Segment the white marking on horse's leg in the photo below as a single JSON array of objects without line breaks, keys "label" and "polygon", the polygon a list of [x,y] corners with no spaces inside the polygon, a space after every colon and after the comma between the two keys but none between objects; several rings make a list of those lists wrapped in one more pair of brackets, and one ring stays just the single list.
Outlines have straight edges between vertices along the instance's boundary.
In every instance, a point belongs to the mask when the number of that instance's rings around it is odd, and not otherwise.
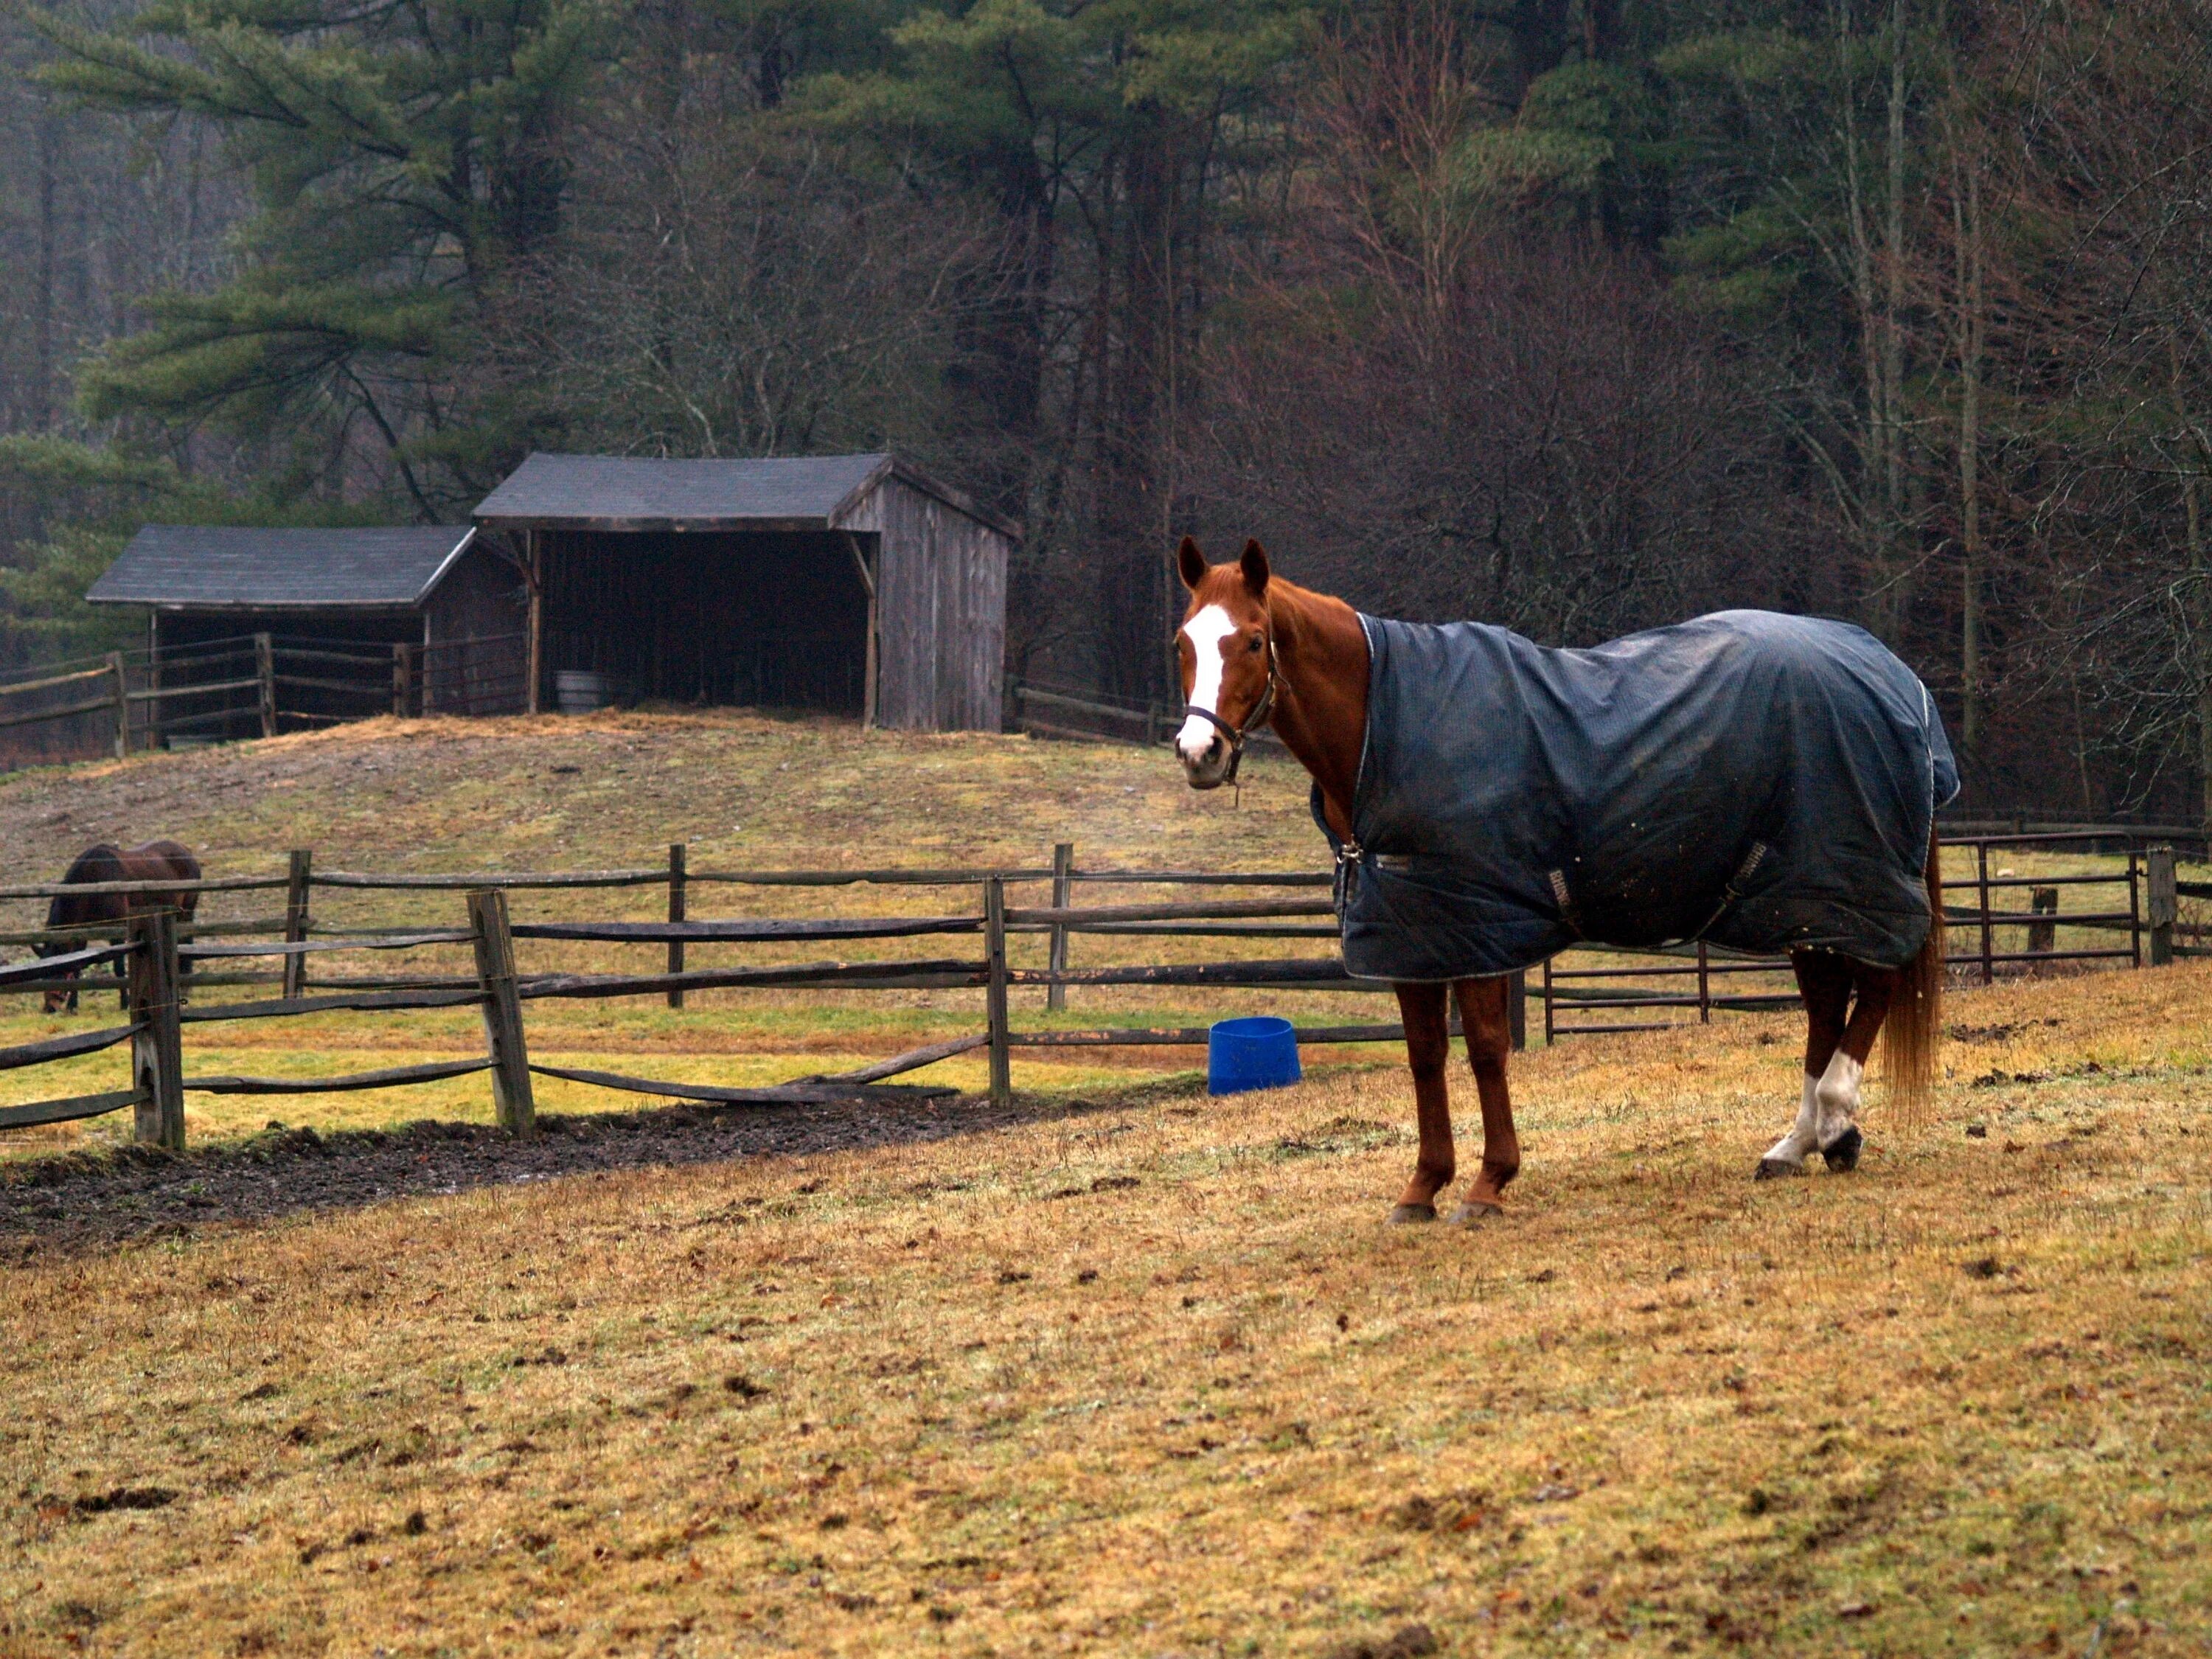
[{"label": "white marking on horse's leg", "polygon": [[1832,1056],[1826,1069],[1813,1091],[1818,1116],[1817,1144],[1826,1149],[1852,1128],[1860,1104],[1864,1066],[1839,1048]]},{"label": "white marking on horse's leg", "polygon": [[1794,1169],[1802,1165],[1803,1159],[1817,1148],[1817,1109],[1815,1097],[1817,1080],[1808,1074],[1804,1075],[1800,1111],[1791,1130],[1778,1140],[1761,1158],[1761,1164],[1778,1164]]},{"label": "white marking on horse's leg", "polygon": [[[1223,642],[1237,633],[1237,625],[1221,605],[1205,605],[1183,625],[1182,632],[1194,647],[1194,674],[1190,707],[1218,714],[1224,662]],[[1195,763],[1204,756],[1220,733],[1212,722],[1194,714],[1187,717],[1175,741],[1178,753],[1187,761]]]}]

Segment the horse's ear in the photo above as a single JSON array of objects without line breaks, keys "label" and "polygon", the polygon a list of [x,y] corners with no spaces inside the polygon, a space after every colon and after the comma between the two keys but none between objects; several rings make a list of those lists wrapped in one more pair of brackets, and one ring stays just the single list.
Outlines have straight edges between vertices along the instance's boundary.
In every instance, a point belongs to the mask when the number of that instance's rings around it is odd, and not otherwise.
[{"label": "horse's ear", "polygon": [[1255,598],[1264,598],[1270,574],[1268,557],[1262,545],[1255,538],[1248,540],[1240,559],[1240,568],[1245,581]]},{"label": "horse's ear", "polygon": [[1209,568],[1204,555],[1193,538],[1186,535],[1181,542],[1176,556],[1178,573],[1185,586],[1194,592]]}]

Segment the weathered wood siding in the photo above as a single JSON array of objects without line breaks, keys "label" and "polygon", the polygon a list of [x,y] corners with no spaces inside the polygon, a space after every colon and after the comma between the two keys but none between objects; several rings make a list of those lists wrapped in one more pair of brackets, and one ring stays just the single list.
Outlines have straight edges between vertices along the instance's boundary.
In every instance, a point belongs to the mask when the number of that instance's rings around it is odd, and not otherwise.
[{"label": "weathered wood siding", "polygon": [[1006,577],[1010,547],[1007,537],[894,476],[884,481],[842,521],[848,528],[875,538],[869,551],[876,569],[878,647],[878,722],[885,727],[914,730],[999,730],[1001,725]]},{"label": "weathered wood siding", "polygon": [[428,598],[424,607],[423,649],[416,671],[420,677],[422,706],[430,712],[472,714],[513,714],[526,706],[528,589],[520,571],[479,543],[463,554]]}]

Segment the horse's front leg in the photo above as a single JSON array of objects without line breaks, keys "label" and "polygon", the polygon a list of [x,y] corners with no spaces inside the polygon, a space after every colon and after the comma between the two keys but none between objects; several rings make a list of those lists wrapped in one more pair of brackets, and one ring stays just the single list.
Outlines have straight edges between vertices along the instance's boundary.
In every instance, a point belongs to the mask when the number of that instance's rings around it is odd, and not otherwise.
[{"label": "horse's front leg", "polygon": [[1399,983],[1394,986],[1399,1002],[1415,1093],[1419,1147],[1415,1172],[1389,1219],[1395,1224],[1433,1221],[1435,1195],[1454,1178],[1455,1164],[1446,1080],[1449,1046],[1446,988],[1441,984]]},{"label": "horse's front leg", "polygon": [[1824,1159],[1832,1170],[1847,1172],[1856,1169],[1864,1139],[1856,1124],[1865,1066],[1891,1004],[1899,977],[1897,970],[1850,963],[1855,999],[1848,1024],[1813,1091],[1817,1123],[1816,1138]]},{"label": "horse's front leg", "polygon": [[1482,1169],[1451,1220],[1462,1226],[1502,1213],[1504,1188],[1516,1176],[1520,1165],[1520,1151],[1510,1106],[1507,1073],[1511,1042],[1509,998],[1513,982],[1505,976],[1461,981],[1455,988],[1469,1058],[1480,1096],[1484,1130]]}]

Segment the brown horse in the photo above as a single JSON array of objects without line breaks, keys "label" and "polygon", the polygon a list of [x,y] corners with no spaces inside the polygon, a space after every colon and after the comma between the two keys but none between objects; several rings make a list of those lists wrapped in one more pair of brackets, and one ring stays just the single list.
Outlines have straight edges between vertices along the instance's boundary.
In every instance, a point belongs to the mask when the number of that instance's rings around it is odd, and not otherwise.
[{"label": "brown horse", "polygon": [[[1232,779],[1248,732],[1267,721],[1317,784],[1322,815],[1340,841],[1353,840],[1352,810],[1367,732],[1370,647],[1358,616],[1344,602],[1271,576],[1265,550],[1251,541],[1237,562],[1210,567],[1194,543],[1185,538],[1176,562],[1191,599],[1176,642],[1188,716],[1176,743],[1191,786],[1210,789]],[[1902,968],[1881,968],[1822,951],[1795,951],[1791,959],[1808,1015],[1802,1091],[1796,1123],[1758,1163],[1758,1179],[1797,1172],[1815,1149],[1837,1170],[1855,1168],[1863,1141],[1856,1121],[1863,1074],[1878,1031],[1885,1033],[1885,1061],[1893,1094],[1909,1112],[1926,1099],[1932,1075],[1942,944],[1939,890],[1932,843],[1925,875],[1932,925],[1917,958]],[[1390,1218],[1400,1223],[1434,1219],[1436,1198],[1456,1173],[1446,1082],[1449,1047],[1447,989],[1457,1004],[1480,1097],[1485,1139],[1481,1169],[1451,1219],[1462,1225],[1502,1212],[1504,1190],[1519,1171],[1520,1156],[1508,1089],[1508,979],[1488,976],[1443,983],[1395,983],[1414,1085],[1420,1143],[1414,1173]]]},{"label": "brown horse", "polygon": [[[200,863],[191,851],[174,841],[157,840],[125,850],[111,843],[98,843],[80,854],[61,878],[66,885],[170,879],[196,883],[202,874]],[[46,924],[48,930],[124,923],[131,915],[164,909],[177,910],[181,926],[191,924],[200,896],[197,887],[180,890],[57,895],[51,902]],[[77,991],[49,990],[45,996],[45,1012],[77,1010]],[[46,943],[34,947],[40,957],[60,955],[82,947],[80,944]],[[74,980],[78,974],[68,969],[62,976]],[[119,962],[115,970],[118,978],[124,974]],[[190,973],[189,959],[180,971]]]}]

